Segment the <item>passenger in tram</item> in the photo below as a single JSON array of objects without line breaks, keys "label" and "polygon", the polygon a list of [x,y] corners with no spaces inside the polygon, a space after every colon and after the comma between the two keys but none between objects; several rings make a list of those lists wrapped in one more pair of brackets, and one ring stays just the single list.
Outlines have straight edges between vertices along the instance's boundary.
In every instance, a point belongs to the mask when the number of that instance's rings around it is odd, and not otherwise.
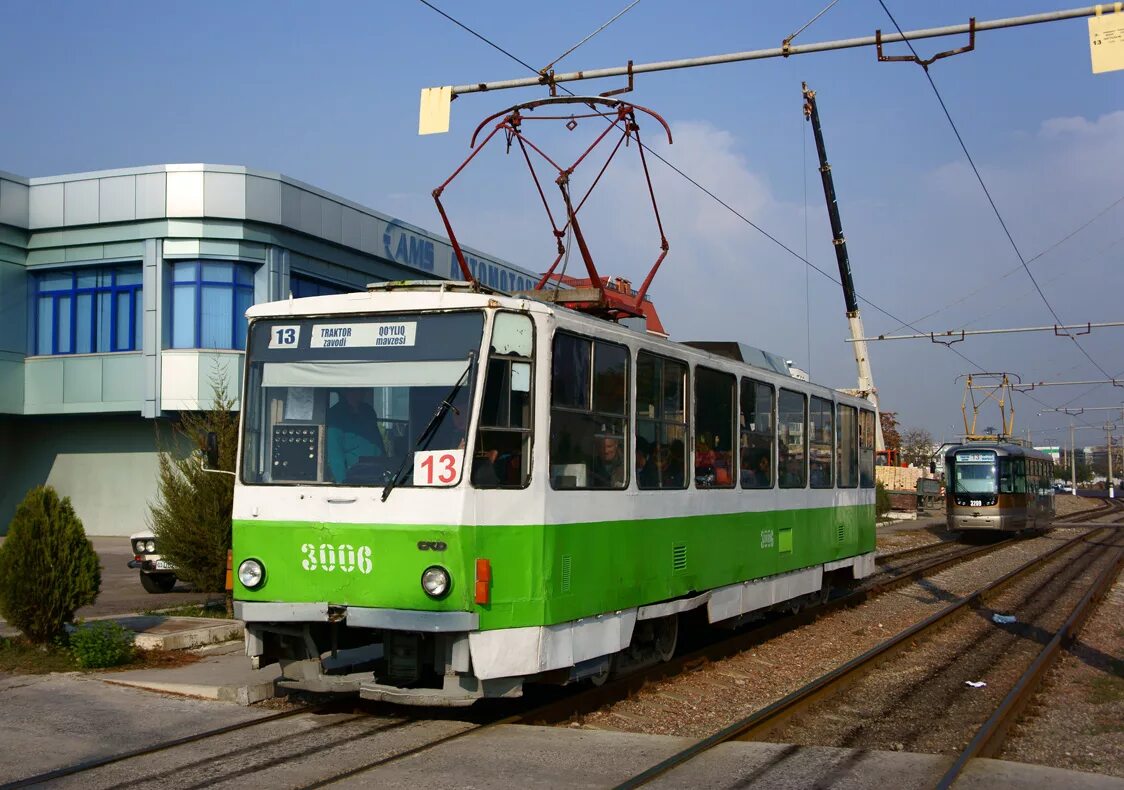
[{"label": "passenger in tram", "polygon": [[652,445],[642,437],[636,437],[636,465],[637,485],[641,488],[658,488],[658,473]]},{"label": "passenger in tram", "polygon": [[378,427],[378,416],[374,409],[364,398],[364,388],[343,388],[338,391],[339,401],[327,411],[326,424],[327,459],[330,472],[335,483],[362,482],[374,482],[365,471],[375,459],[386,455],[383,439]]},{"label": "passenger in tram", "polygon": [[591,473],[592,488],[622,488],[625,478],[624,457],[621,438],[616,436],[599,435],[595,438],[597,452]]},{"label": "passenger in tram", "polygon": [[447,413],[428,445],[428,449],[464,449],[466,444],[469,410],[468,392],[466,388],[462,388],[451,403]]},{"label": "passenger in tram", "polygon": [[661,468],[661,479],[663,488],[682,488],[684,484],[685,462],[685,453],[684,444],[681,439],[674,439],[668,447],[666,454],[666,462]]},{"label": "passenger in tram", "polygon": [[746,458],[746,462],[742,470],[742,479],[744,487],[765,488],[771,487],[770,460],[767,452],[758,450],[758,456],[755,463],[750,458]]}]

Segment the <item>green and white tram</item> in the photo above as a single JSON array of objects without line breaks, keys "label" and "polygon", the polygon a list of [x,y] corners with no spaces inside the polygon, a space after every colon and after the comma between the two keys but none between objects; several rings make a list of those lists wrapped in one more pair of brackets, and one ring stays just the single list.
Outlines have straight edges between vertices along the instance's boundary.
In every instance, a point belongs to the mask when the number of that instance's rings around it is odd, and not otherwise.
[{"label": "green and white tram", "polygon": [[680,616],[695,609],[710,622],[731,622],[820,598],[831,584],[867,576],[875,570],[874,415],[866,401],[793,378],[771,356],[758,354],[756,365],[541,302],[480,291],[460,282],[376,284],[366,292],[285,301],[251,307],[240,455],[233,510],[236,615],[247,623],[247,651],[262,665],[281,662],[286,686],[418,704],[465,705],[479,698],[518,696],[525,682],[565,683],[672,656]]}]

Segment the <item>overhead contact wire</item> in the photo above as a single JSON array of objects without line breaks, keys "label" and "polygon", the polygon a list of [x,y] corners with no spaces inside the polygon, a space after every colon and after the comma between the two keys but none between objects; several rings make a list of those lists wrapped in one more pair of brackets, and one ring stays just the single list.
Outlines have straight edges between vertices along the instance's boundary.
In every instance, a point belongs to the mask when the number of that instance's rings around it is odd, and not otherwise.
[{"label": "overhead contact wire", "polygon": [[[1031,271],[987,187],[928,69],[923,68],[925,75],[953,131],[955,136],[1012,248],[1042,300],[1059,325],[1064,324],[1051,304]],[[916,59],[920,60],[912,43],[905,35],[883,0],[877,0]],[[1085,350],[1073,335],[1067,335],[1093,366],[1107,378],[1111,378],[1110,374]]]},{"label": "overhead contact wire", "polygon": [[[841,281],[819,267],[742,214],[718,196],[648,146],[641,143],[644,149],[676,173],[739,219],[789,254],[837,285],[842,285]],[[538,73],[536,69],[438,8],[426,0],[418,0],[423,4],[487,44],[533,72]],[[856,298],[865,304],[896,322],[917,332],[922,332],[915,325],[900,318],[855,291]],[[984,367],[970,358],[958,349],[950,346],[946,346],[950,351],[981,372],[987,371]],[[570,245],[567,244],[562,273],[563,277],[568,264]],[[1022,393],[1028,398],[1044,407],[1049,407],[1046,403],[1027,393]],[[572,96],[576,95],[564,85],[560,87]]]}]

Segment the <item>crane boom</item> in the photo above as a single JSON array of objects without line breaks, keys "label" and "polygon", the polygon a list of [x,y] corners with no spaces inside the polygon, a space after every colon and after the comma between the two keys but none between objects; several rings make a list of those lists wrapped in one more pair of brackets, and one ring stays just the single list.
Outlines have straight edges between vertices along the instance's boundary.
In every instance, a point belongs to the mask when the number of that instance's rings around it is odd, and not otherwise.
[{"label": "crane boom", "polygon": [[[853,393],[868,400],[878,413],[878,399],[869,358],[869,354],[851,271],[845,238],[843,232],[831,169],[827,157],[814,91],[809,89],[806,83],[802,83],[805,117],[811,122],[820,164],[819,168],[829,215],[841,284],[843,288],[847,317],[857,369],[857,388]],[[875,421],[877,453],[885,453],[885,447],[880,418]]]}]

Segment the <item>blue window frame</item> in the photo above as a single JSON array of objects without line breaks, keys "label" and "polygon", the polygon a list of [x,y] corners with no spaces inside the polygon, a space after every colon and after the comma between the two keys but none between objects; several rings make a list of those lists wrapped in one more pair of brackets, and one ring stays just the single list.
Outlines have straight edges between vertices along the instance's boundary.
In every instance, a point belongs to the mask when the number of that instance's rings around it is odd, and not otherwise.
[{"label": "blue window frame", "polygon": [[247,330],[245,311],[254,303],[253,267],[248,264],[224,261],[194,260],[190,261],[177,261],[172,264],[172,348],[212,348],[244,350]]},{"label": "blue window frame", "polygon": [[301,298],[313,296],[332,295],[357,291],[358,289],[334,282],[300,274],[290,274],[290,292],[294,298]]},{"label": "blue window frame", "polygon": [[32,353],[38,355],[101,353],[136,351],[143,347],[142,271],[140,264],[108,267],[86,267],[62,270],[56,269],[34,274],[35,335]]}]

